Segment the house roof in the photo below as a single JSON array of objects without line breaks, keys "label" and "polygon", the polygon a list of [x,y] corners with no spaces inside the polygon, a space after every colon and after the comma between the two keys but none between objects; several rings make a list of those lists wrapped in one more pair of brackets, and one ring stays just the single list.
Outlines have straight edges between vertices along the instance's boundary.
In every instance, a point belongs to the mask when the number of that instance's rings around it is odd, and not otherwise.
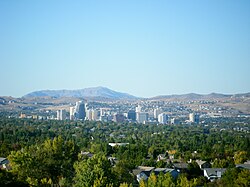
[{"label": "house roof", "polygon": [[153,171],[158,172],[163,172],[167,169],[165,168],[157,168]]},{"label": "house roof", "polygon": [[162,157],[165,158],[166,157],[165,154],[159,154],[158,157]]},{"label": "house roof", "polygon": [[136,175],[135,176],[142,172],[142,170],[140,169],[133,169],[132,173],[134,174],[132,175]]},{"label": "house roof", "polygon": [[217,176],[217,173],[220,172],[221,172],[222,175],[226,170],[226,168],[204,168],[204,170],[206,170],[207,175],[210,176]]},{"label": "house roof", "polygon": [[5,160],[8,158],[0,157],[0,163]]},{"label": "house roof", "polygon": [[199,165],[201,165],[208,162],[205,161],[199,160],[196,160],[196,163]]},{"label": "house roof", "polygon": [[175,171],[175,169],[169,168],[157,168],[153,170],[155,171],[153,172],[157,175],[161,173],[159,172],[165,173],[163,174],[168,173],[172,173],[170,172]]},{"label": "house roof", "polygon": [[154,168],[154,167],[140,166],[137,167],[137,168],[133,170],[133,174],[136,175],[137,175],[142,172],[146,171],[147,172],[151,172]]},{"label": "house roof", "polygon": [[85,152],[81,151],[81,154],[84,155],[82,156],[93,157],[94,154],[93,154],[89,152]]},{"label": "house roof", "polygon": [[156,167],[152,167],[142,166],[138,166],[138,169],[141,169],[143,171],[150,171],[154,169]]},{"label": "house roof", "polygon": [[183,169],[187,169],[188,168],[188,164],[186,163],[175,163],[173,164],[175,168]]},{"label": "house roof", "polygon": [[143,171],[140,173],[144,173],[148,178],[150,176],[151,172],[152,171]]},{"label": "house roof", "polygon": [[242,168],[250,170],[250,164],[237,164],[236,167],[238,168]]}]

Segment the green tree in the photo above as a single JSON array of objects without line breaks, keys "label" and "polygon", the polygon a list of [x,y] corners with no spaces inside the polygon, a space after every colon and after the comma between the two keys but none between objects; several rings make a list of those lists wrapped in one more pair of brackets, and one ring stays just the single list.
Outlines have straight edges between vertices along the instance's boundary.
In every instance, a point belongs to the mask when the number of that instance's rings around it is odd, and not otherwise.
[{"label": "green tree", "polygon": [[234,160],[235,164],[242,164],[246,161],[247,161],[248,156],[247,158],[247,152],[245,151],[238,151],[240,152],[236,152],[234,155]]},{"label": "green tree", "polygon": [[133,183],[133,175],[131,174],[132,168],[132,167],[129,161],[125,160],[120,160],[112,169],[113,175],[117,177],[114,178],[116,179],[115,184],[117,184],[117,185],[122,183],[126,183],[129,184]]},{"label": "green tree", "polygon": [[148,177],[147,186],[149,187],[153,187],[157,186],[157,177],[154,172],[152,174],[151,172],[149,179]]},{"label": "green tree", "polygon": [[12,151],[8,158],[10,161],[12,169],[11,172],[17,175],[19,180],[28,182],[32,185],[37,183],[38,185],[43,182],[48,181],[53,181],[52,184],[58,184],[61,177],[69,179],[73,178],[73,164],[77,159],[77,155],[79,151],[78,147],[71,141],[64,141],[61,136],[52,140],[47,140],[40,145],[35,145],[23,148],[22,150],[16,151]]},{"label": "green tree", "polygon": [[80,161],[74,164],[74,166],[76,173],[74,179],[74,186],[89,187],[94,185],[95,183],[95,186],[104,186],[109,185],[113,183],[113,176],[111,172],[111,167],[112,167],[108,159],[107,159],[105,155],[101,154],[97,154],[93,156],[93,157],[86,160]]},{"label": "green tree", "polygon": [[28,186],[28,184],[24,182],[19,181],[15,175],[14,175],[10,172],[3,170],[0,169],[0,186],[4,186],[8,187],[9,185],[9,187],[13,186],[20,187],[24,187]]},{"label": "green tree", "polygon": [[192,162],[188,164],[188,173],[190,178],[196,178],[202,175],[203,173],[198,164],[194,161],[192,161]]},{"label": "green tree", "polygon": [[242,187],[249,187],[250,185],[250,171],[246,169],[243,169],[239,174],[237,179],[235,181],[235,186]]},{"label": "green tree", "polygon": [[172,177],[170,173],[166,173],[165,175],[162,173],[160,173],[158,177],[158,186],[162,187],[166,186],[170,187],[174,187],[175,185],[175,184]]}]

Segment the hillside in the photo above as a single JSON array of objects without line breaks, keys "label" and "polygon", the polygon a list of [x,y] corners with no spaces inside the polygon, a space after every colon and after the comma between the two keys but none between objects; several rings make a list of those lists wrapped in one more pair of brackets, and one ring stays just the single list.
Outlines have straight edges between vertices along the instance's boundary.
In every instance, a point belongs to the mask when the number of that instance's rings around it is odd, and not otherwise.
[{"label": "hillside", "polygon": [[36,91],[26,94],[28,95],[23,96],[24,98],[37,97],[44,97],[46,96],[59,98],[62,97],[70,97],[87,98],[91,98],[95,97],[98,98],[117,99],[136,99],[137,97],[130,95],[126,93],[118,92],[105,87],[90,87],[92,88],[87,88],[76,90],[46,90]]}]

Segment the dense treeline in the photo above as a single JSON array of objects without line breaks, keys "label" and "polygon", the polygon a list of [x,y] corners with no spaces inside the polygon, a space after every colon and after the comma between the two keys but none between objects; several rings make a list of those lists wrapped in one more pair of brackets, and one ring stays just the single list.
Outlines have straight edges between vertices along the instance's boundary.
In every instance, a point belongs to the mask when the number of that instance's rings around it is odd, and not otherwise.
[{"label": "dense treeline", "polygon": [[[55,184],[59,186],[102,186],[108,185],[112,186],[129,186],[129,184],[135,186],[160,186],[161,183],[171,183],[172,186],[181,186],[186,182],[189,186],[208,185],[208,181],[204,177],[200,177],[201,173],[197,165],[189,164],[189,172],[186,176],[182,176],[175,180],[163,175],[159,177],[151,176],[147,183],[137,184],[131,174],[132,170],[137,166],[141,165],[159,167],[167,167],[168,165],[164,162],[156,162],[157,155],[162,154],[168,154],[165,152],[171,150],[175,152],[175,159],[182,161],[187,161],[190,159],[199,159],[211,161],[213,167],[219,167],[234,168],[235,164],[242,163],[250,158],[250,135],[246,132],[233,130],[236,126],[234,123],[230,123],[218,125],[196,126],[187,126],[181,125],[177,126],[159,125],[125,124],[94,122],[82,122],[47,120],[17,119],[0,118],[0,157],[8,157],[12,164],[12,168],[11,172],[7,172],[1,171],[0,178],[4,177],[7,181],[5,184],[11,181],[16,184],[24,185],[22,184],[32,185]],[[232,184],[239,179],[243,183],[249,171],[236,171],[228,170],[235,175],[235,181],[230,183]],[[95,156],[89,159],[80,157],[80,150],[92,152]],[[112,147],[107,144],[110,142],[123,142],[130,143],[126,146]],[[107,160],[108,156],[116,157],[119,161],[115,167]],[[224,177],[220,181],[213,182],[213,185],[223,185],[227,183]],[[237,124],[237,127],[249,127],[245,124]],[[153,179],[154,185],[151,184]]]}]

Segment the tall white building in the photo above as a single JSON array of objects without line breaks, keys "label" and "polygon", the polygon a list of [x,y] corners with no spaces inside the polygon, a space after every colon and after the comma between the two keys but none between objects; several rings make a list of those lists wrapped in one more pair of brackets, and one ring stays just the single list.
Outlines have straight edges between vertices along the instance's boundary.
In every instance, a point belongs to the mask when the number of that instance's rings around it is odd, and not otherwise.
[{"label": "tall white building", "polygon": [[92,113],[91,109],[87,109],[89,110],[86,110],[86,120],[92,120]]},{"label": "tall white building", "polygon": [[142,108],[139,104],[136,108],[136,112],[142,112]]},{"label": "tall white building", "polygon": [[75,107],[70,107],[70,120],[74,120],[75,118]]},{"label": "tall white building", "polygon": [[164,113],[162,113],[158,115],[158,122],[161,124],[167,124],[168,122],[168,116]]},{"label": "tall white building", "polygon": [[58,110],[57,113],[57,120],[65,120],[66,118],[66,111],[64,110]]},{"label": "tall white building", "polygon": [[154,110],[154,118],[157,119],[159,114],[163,113],[162,112],[162,109],[161,108],[157,108],[155,109]]},{"label": "tall white building", "polygon": [[92,121],[98,121],[99,119],[99,111],[95,109],[90,109],[86,111],[86,119]]},{"label": "tall white building", "polygon": [[191,123],[195,123],[198,124],[199,122],[199,115],[195,113],[190,113],[189,116],[189,120]]},{"label": "tall white building", "polygon": [[144,112],[137,112],[136,115],[136,119],[138,123],[144,123],[148,121],[148,113]]},{"label": "tall white building", "polygon": [[99,120],[99,116],[98,115],[99,111],[95,109],[93,109],[91,110],[92,114],[92,119],[91,120],[95,121]]}]

